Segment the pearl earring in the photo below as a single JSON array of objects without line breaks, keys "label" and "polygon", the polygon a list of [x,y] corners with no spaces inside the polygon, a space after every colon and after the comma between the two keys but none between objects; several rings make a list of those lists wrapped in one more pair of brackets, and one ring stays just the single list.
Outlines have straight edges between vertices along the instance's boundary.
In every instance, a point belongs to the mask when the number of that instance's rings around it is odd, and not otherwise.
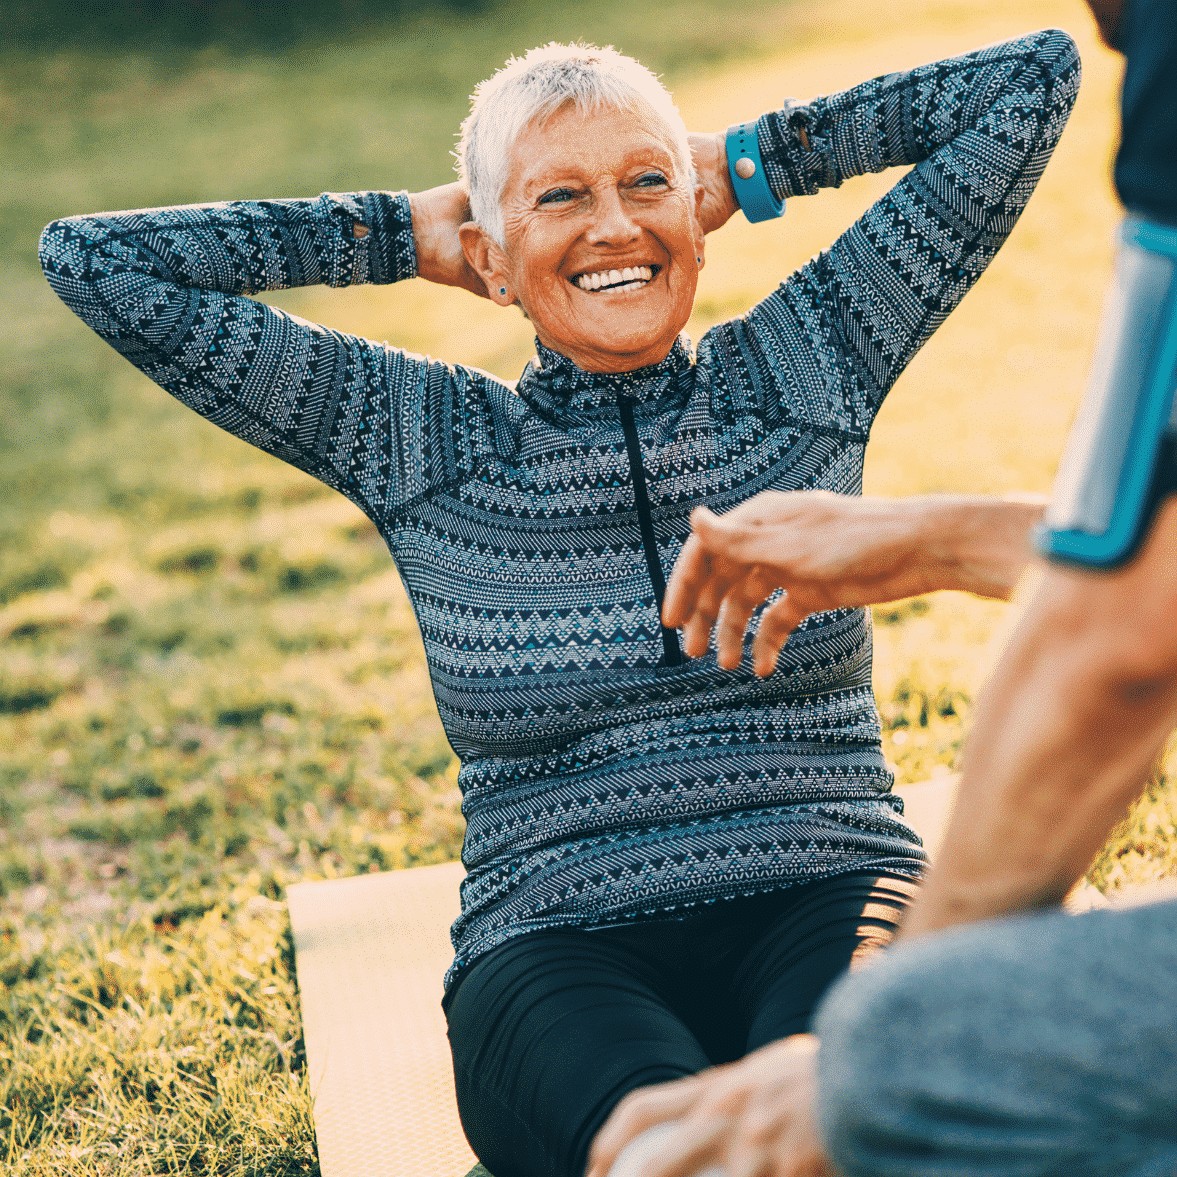
[{"label": "pearl earring", "polygon": [[696,257],[697,264],[702,264],[702,259],[701,255]]},{"label": "pearl earring", "polygon": [[500,286],[499,291],[500,296],[505,296],[507,292],[507,288],[504,286]]}]

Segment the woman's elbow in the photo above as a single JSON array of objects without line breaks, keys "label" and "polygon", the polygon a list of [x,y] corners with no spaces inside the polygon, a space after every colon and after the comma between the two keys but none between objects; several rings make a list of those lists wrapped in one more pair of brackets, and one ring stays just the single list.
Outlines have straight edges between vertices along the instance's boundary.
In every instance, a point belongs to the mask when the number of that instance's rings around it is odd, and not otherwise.
[{"label": "woman's elbow", "polygon": [[56,294],[73,310],[84,301],[83,291],[91,282],[89,261],[95,245],[84,230],[79,217],[55,219],[42,230],[38,245],[38,257],[43,274]]},{"label": "woman's elbow", "polygon": [[1065,82],[1069,84],[1066,88],[1072,104],[1081,81],[1082,63],[1077,43],[1069,33],[1059,28],[1052,28],[1041,31],[1038,57],[1042,68],[1048,79],[1053,83]]},{"label": "woman's elbow", "polygon": [[55,278],[63,272],[68,254],[69,229],[66,220],[58,219],[47,225],[41,233],[38,245],[38,257],[42,271],[48,281],[55,286]]},{"label": "woman's elbow", "polygon": [[1038,34],[1035,58],[1035,69],[1044,91],[1043,108],[1047,116],[1046,137],[1055,141],[1061,134],[1076,102],[1082,78],[1082,64],[1077,44],[1068,32],[1052,27]]}]

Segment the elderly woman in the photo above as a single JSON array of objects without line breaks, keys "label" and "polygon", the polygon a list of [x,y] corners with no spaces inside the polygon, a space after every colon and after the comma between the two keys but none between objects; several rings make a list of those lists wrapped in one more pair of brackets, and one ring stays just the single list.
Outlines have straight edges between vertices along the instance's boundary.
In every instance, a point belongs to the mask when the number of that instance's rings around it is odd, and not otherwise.
[{"label": "elderly woman", "polygon": [[[679,633],[661,623],[665,578],[688,536],[693,507],[723,511],[761,489],[858,492],[870,421],[904,366],[985,269],[1019,216],[1059,137],[1076,93],[1079,63],[1068,36],[1047,31],[767,114],[728,133],[689,138],[669,95],[643,66],[609,49],[551,45],[514,60],[478,89],[460,144],[461,183],[416,194],[375,191],[299,200],[247,201],[67,218],[46,228],[40,254],[51,286],[89,325],[159,384],[213,422],[338,488],[377,524],[401,572],[421,629],[441,719],[461,764],[467,874],[444,996],[463,1123],[477,1154],[500,1177],[581,1177],[595,1133],[626,1093],[737,1057],[806,1027],[817,998],[861,950],[889,938],[925,858],[891,791],[872,694],[869,619],[860,608],[821,612],[800,623],[776,665],[685,655]],[[538,350],[514,388],[490,375],[307,323],[244,295],[307,284],[389,283],[417,276],[476,290],[530,317]],[[684,337],[708,232],[742,206],[755,219],[853,174],[916,165],[840,239],[744,315],[707,331],[694,355]]]}]

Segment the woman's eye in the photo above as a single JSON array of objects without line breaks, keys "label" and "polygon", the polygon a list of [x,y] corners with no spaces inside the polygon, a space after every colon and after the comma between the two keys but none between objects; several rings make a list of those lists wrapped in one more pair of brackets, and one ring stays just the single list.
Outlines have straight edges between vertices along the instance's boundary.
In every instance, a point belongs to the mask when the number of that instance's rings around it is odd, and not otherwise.
[{"label": "woman's eye", "polygon": [[564,203],[571,199],[573,195],[570,189],[560,188],[547,193],[540,197],[538,203],[543,204]]}]

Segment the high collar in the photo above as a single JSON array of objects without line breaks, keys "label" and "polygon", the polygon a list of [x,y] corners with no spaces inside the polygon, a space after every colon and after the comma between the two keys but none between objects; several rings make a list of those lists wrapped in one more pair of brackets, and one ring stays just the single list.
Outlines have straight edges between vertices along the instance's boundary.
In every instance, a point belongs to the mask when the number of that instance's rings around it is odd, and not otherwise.
[{"label": "high collar", "polygon": [[572,423],[578,420],[598,419],[617,416],[619,398],[629,398],[642,404],[669,408],[689,396],[689,382],[693,367],[690,339],[684,334],[678,337],[666,357],[656,363],[627,372],[605,373],[586,371],[562,354],[552,350],[536,339],[536,357],[529,362],[517,384],[517,392],[534,410],[553,421]]}]

